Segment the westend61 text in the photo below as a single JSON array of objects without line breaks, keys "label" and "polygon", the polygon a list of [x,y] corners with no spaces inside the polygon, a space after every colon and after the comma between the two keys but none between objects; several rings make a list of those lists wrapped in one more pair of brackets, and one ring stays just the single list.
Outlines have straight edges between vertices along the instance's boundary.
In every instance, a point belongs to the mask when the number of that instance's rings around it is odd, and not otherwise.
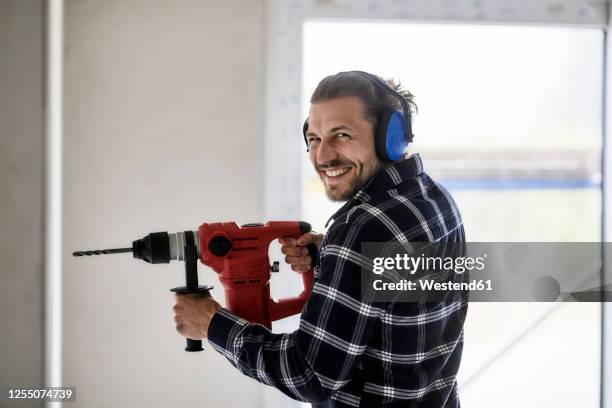
[{"label": "westend61 text", "polygon": [[374,290],[381,291],[413,291],[417,290],[430,291],[460,291],[464,290],[475,291],[489,291],[493,290],[491,280],[475,280],[468,282],[455,282],[451,281],[443,282],[438,282],[434,280],[422,280],[414,281],[402,280],[398,282],[384,282],[381,280],[375,280],[373,283]]}]

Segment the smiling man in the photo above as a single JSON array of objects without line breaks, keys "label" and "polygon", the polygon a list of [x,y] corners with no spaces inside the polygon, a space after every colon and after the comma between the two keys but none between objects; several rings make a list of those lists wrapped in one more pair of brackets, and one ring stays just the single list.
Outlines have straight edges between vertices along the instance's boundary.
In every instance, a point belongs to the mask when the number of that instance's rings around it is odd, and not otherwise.
[{"label": "smiling man", "polygon": [[[312,293],[301,313],[299,328],[292,333],[276,334],[259,325],[251,324],[218,304],[214,299],[178,296],[174,310],[178,331],[186,337],[196,339],[208,337],[210,344],[243,373],[265,384],[273,386],[293,398],[323,407],[459,407],[456,378],[463,344],[463,326],[467,305],[465,301],[427,303],[371,302],[361,297],[361,268],[370,261],[361,253],[361,243],[464,242],[464,232],[459,210],[447,191],[425,174],[419,154],[407,157],[406,148],[412,137],[412,95],[393,83],[360,71],[349,71],[323,78],[312,95],[310,113],[303,132],[313,166],[324,184],[327,196],[332,200],[346,202],[331,218],[332,222],[325,235],[309,233],[297,240],[289,238],[281,239],[282,250],[294,271],[303,272],[315,264],[315,281]],[[318,244],[318,259],[311,259],[305,247],[311,243]]]}]

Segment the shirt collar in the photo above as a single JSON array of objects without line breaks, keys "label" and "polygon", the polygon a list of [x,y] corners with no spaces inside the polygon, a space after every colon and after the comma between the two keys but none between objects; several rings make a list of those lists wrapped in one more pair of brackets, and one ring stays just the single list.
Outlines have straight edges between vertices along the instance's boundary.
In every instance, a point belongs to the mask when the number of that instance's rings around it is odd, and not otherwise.
[{"label": "shirt collar", "polygon": [[423,164],[420,155],[417,153],[406,158],[391,164],[373,175],[356,194],[352,197],[337,211],[328,220],[325,225],[326,227],[332,220],[336,219],[347,210],[359,202],[365,203],[370,201],[372,197],[385,193],[408,180],[417,176],[423,172]]}]

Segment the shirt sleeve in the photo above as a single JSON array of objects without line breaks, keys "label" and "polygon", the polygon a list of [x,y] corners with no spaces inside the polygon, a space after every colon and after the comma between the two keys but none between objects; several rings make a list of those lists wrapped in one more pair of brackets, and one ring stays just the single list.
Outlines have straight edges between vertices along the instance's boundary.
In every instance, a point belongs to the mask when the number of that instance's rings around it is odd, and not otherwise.
[{"label": "shirt sleeve", "polygon": [[331,227],[321,245],[318,271],[315,275],[313,290],[301,313],[299,328],[291,333],[276,334],[271,332],[264,326],[250,323],[225,309],[220,309],[212,318],[208,333],[209,343],[243,373],[258,381],[275,387],[292,398],[307,402],[321,402],[327,400],[332,393],[348,383],[373,333],[379,325],[382,310],[367,302],[361,300],[361,267],[371,268],[371,261],[361,255],[361,243],[370,241],[364,232],[348,223]]}]

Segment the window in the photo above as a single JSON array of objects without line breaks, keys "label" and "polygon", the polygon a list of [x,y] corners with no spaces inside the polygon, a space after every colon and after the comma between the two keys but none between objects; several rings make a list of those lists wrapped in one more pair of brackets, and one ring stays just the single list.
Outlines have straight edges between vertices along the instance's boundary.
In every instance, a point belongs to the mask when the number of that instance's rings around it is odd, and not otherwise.
[{"label": "window", "polygon": [[[519,26],[306,21],[303,32],[303,117],[307,117],[308,99],[321,77],[341,71],[358,69],[401,80],[402,84],[414,93],[420,109],[414,124],[415,144],[410,148],[422,155],[426,171],[450,190],[461,208],[468,241],[599,241],[601,237],[601,183],[600,160],[602,145],[603,32],[599,29]],[[459,379],[462,404],[472,407],[527,406],[594,407],[599,405],[600,334],[600,304],[471,303],[465,328],[465,346]],[[302,164],[302,216],[320,230],[338,205],[327,202],[322,187],[306,157]]]}]

